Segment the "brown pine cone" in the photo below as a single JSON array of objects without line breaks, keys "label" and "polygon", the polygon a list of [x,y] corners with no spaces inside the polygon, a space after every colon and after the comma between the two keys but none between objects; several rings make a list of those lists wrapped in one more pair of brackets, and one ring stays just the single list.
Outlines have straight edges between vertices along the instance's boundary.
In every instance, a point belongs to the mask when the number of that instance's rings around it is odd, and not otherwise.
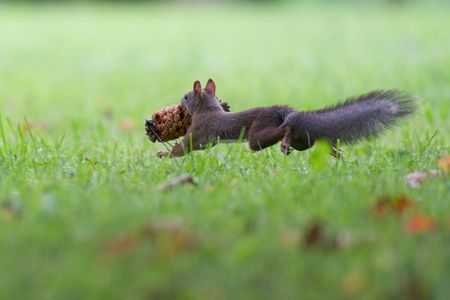
[{"label": "brown pine cone", "polygon": [[163,142],[172,140],[177,138],[186,134],[187,130],[191,124],[191,117],[185,108],[181,105],[174,105],[164,108],[159,111],[154,113],[151,120],[146,120],[145,127],[146,134],[152,142],[157,142],[155,141]]}]

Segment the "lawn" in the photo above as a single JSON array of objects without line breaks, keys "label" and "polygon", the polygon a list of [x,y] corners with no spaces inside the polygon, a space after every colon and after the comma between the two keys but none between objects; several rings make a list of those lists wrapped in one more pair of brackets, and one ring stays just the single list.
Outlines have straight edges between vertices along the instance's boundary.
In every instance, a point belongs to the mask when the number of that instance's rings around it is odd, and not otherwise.
[{"label": "lawn", "polygon": [[[450,5],[312,5],[280,4],[276,6],[154,5],[2,5],[0,9],[0,299],[334,299],[338,298],[391,299],[447,299],[450,285],[450,181],[437,166],[438,159],[450,154]],[[299,109],[315,109],[374,89],[401,88],[419,97],[417,113],[377,139],[343,147],[344,155],[339,160],[327,155],[325,145],[284,157],[276,146],[260,152],[251,152],[246,144],[225,144],[178,159],[158,159],[156,154],[164,145],[151,143],[144,135],[144,119],[160,108],[177,102],[197,78],[204,83],[211,77],[215,79],[219,97],[228,101],[234,111],[261,105],[288,104]],[[427,179],[417,188],[409,187],[404,177],[413,171],[429,172],[439,170],[439,176]],[[159,185],[183,175],[191,175],[198,185],[181,185],[162,191]]]}]

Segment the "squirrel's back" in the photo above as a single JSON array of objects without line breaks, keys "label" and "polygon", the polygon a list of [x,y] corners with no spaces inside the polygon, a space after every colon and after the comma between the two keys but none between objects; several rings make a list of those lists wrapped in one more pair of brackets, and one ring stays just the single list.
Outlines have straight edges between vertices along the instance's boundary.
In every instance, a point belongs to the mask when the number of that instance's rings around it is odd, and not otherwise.
[{"label": "squirrel's back", "polygon": [[347,143],[376,136],[384,129],[394,126],[397,120],[414,112],[415,110],[415,99],[407,93],[395,90],[377,90],[357,97],[351,98],[335,106],[313,111],[297,112],[290,114],[282,125],[283,127],[290,126],[294,135],[293,138],[304,139],[306,143],[312,145],[315,140],[323,138],[335,143],[338,140]]}]

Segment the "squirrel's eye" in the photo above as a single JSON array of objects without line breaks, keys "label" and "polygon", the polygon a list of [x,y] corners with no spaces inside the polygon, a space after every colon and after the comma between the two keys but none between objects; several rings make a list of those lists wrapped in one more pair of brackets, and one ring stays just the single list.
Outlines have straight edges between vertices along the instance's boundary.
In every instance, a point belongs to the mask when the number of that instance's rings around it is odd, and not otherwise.
[{"label": "squirrel's eye", "polygon": [[185,94],[184,99],[187,100],[188,96],[186,95]]}]

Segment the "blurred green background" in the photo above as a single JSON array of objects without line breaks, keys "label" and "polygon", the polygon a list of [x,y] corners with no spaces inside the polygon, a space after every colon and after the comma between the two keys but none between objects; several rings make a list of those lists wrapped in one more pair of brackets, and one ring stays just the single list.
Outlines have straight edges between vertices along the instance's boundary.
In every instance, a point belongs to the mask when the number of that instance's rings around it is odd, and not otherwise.
[{"label": "blurred green background", "polygon": [[[442,176],[426,181],[419,189],[411,189],[403,179],[409,172],[436,170],[436,161],[449,153],[450,129],[450,4],[446,1],[158,1],[107,2],[103,1],[5,1],[0,3],[0,299],[274,299],[364,298],[369,299],[447,299],[449,282],[449,177]],[[419,112],[376,140],[344,148],[345,154],[341,160],[330,159],[321,147],[283,157],[277,146],[255,154],[244,144],[223,145],[176,160],[158,159],[154,154],[164,146],[150,143],[144,135],[143,120],[162,107],[176,103],[197,78],[205,82],[209,77],[216,79],[218,96],[230,102],[232,111],[263,105],[288,104],[298,109],[315,109],[375,89],[398,88],[418,96]],[[436,230],[415,235],[404,231],[409,215],[373,219],[372,208],[379,197],[405,195],[416,204],[416,211],[435,220]],[[343,237],[348,245],[335,249],[309,247],[301,240],[310,223],[318,220],[325,225],[326,235]],[[168,191],[157,190],[160,184],[184,174],[192,175],[198,186],[180,186]]]}]

